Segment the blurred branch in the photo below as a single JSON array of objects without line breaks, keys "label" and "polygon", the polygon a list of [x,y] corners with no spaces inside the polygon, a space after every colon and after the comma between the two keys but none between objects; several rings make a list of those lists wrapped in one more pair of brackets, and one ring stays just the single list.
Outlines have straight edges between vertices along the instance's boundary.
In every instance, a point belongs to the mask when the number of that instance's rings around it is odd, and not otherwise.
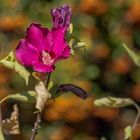
[{"label": "blurred branch", "polygon": [[[37,118],[34,124],[34,128],[32,130],[32,135],[30,139],[31,140],[35,140],[35,138],[38,132],[39,127],[40,129],[41,118],[42,112],[39,111],[37,114]],[[48,87],[51,75],[51,73],[49,73],[49,74],[46,81],[46,90]]]},{"label": "blurred branch", "polygon": [[34,124],[34,128],[32,130],[32,135],[30,140],[35,140],[35,138],[38,132],[38,130],[40,126],[41,120],[41,113],[39,111],[37,114],[37,118],[35,123]]},{"label": "blurred branch", "polygon": [[140,107],[135,103],[134,105],[137,110],[137,115],[135,120],[132,126],[132,130],[134,130],[135,129],[140,117]]}]

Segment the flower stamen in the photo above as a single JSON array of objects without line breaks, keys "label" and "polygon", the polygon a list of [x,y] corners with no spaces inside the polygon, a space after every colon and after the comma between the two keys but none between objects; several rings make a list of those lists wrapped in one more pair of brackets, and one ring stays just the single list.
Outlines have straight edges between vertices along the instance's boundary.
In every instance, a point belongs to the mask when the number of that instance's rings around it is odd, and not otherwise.
[{"label": "flower stamen", "polygon": [[49,54],[50,53],[48,53],[43,50],[42,53],[42,60],[45,65],[52,65],[54,61]]}]

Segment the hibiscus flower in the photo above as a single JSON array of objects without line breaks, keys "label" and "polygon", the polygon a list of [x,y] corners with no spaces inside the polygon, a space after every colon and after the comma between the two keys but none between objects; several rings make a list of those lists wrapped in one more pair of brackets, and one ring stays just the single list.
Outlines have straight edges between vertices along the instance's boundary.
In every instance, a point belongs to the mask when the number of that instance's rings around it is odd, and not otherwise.
[{"label": "hibiscus flower", "polygon": [[37,23],[33,23],[27,28],[26,37],[23,39],[21,39],[15,51],[15,56],[19,63],[20,63],[25,66],[30,67],[32,67],[34,71],[39,72],[48,72],[48,73],[52,72],[55,68],[55,63],[60,60],[63,59],[68,58],[70,55],[70,49],[65,39],[65,29],[64,27],[54,28],[52,30],[48,30],[48,29],[41,26],[41,25]]}]

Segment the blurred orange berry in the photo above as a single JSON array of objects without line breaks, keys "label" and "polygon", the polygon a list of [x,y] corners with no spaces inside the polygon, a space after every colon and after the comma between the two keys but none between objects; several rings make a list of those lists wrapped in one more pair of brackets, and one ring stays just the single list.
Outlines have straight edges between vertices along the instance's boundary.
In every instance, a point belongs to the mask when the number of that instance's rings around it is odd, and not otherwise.
[{"label": "blurred orange berry", "polygon": [[27,16],[23,15],[18,15],[14,16],[6,16],[0,17],[0,29],[5,31],[9,31],[13,30],[17,28],[22,28],[27,22]]},{"label": "blurred orange berry", "polygon": [[131,95],[136,101],[140,101],[140,84],[135,84],[137,85],[132,86],[132,95]]},{"label": "blurred orange berry", "polygon": [[104,58],[108,57],[109,53],[110,55],[110,50],[108,46],[104,44],[100,44],[96,46],[95,46],[92,52],[92,56],[95,58]]},{"label": "blurred orange berry", "polygon": [[129,9],[127,13],[126,14],[126,18],[129,22],[133,23],[138,22],[140,22],[140,11],[139,13],[140,9],[140,1],[138,0],[135,0],[131,1],[131,4]]},{"label": "blurred orange berry", "polygon": [[88,98],[87,100],[83,100],[78,97],[77,97],[74,95],[69,95],[68,97],[66,96],[62,96],[58,98],[57,98],[55,102],[46,106],[46,109],[45,109],[43,114],[43,118],[50,121],[56,120],[63,119],[67,121],[73,122],[77,122],[81,121],[87,117],[89,116],[92,111],[93,103],[92,104],[93,98]]},{"label": "blurred orange berry", "polygon": [[119,58],[118,58],[113,61],[112,66],[111,66],[113,71],[118,72],[116,73],[124,74],[130,71],[131,67],[131,62],[127,57],[123,56]]},{"label": "blurred orange berry", "polygon": [[106,3],[102,0],[81,0],[80,9],[85,12],[90,14],[101,15],[105,14],[108,10],[108,7]]},{"label": "blurred orange berry", "polygon": [[111,121],[118,117],[119,113],[119,109],[105,108],[94,108],[93,111],[93,116],[98,117],[104,119],[108,121]]}]

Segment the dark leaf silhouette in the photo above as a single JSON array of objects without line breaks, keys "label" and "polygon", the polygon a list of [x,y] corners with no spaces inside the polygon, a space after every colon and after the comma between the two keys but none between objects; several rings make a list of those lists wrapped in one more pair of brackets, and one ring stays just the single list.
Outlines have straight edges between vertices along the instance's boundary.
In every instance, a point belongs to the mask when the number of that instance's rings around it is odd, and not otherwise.
[{"label": "dark leaf silhouette", "polygon": [[81,88],[75,85],[71,84],[63,84],[59,85],[57,89],[57,93],[64,92],[71,92],[80,97],[84,99],[88,98],[87,97],[87,93]]}]

